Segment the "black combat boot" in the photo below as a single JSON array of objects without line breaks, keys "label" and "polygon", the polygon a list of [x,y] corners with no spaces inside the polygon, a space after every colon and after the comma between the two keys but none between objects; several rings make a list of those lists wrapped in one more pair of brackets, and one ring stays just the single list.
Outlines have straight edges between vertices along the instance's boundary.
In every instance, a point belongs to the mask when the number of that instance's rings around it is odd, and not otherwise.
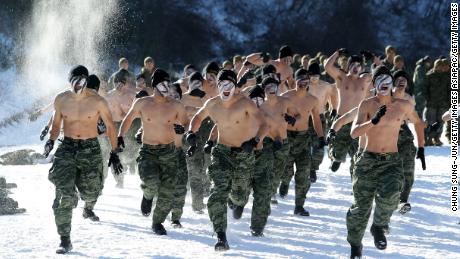
[{"label": "black combat boot", "polygon": [[167,232],[164,227],[161,223],[156,223],[158,224],[153,224],[152,226],[152,230],[153,230],[155,234],[160,235],[167,235]]},{"label": "black combat boot", "polygon": [[279,187],[279,194],[281,198],[283,198],[287,196],[289,187],[289,184],[287,184],[281,183]]},{"label": "black combat boot", "polygon": [[386,249],[387,245],[387,241],[385,235],[383,227],[372,225],[370,230],[372,235],[374,238],[374,242],[375,246],[377,249],[382,250]]},{"label": "black combat boot", "polygon": [[152,205],[153,199],[149,200],[147,199],[143,196],[141,204],[141,211],[143,216],[149,216],[151,212],[152,208]]},{"label": "black combat boot", "polygon": [[351,248],[351,252],[350,259],[361,259],[362,257],[362,250],[363,246],[361,245],[357,246],[353,246],[352,244]]},{"label": "black combat boot", "polygon": [[310,179],[311,183],[315,183],[317,181],[317,177],[316,170],[311,170],[310,173]]},{"label": "black combat boot", "polygon": [[70,252],[73,248],[71,241],[69,236],[61,236],[61,242],[58,249],[56,251],[57,254],[64,254]]},{"label": "black combat boot", "polygon": [[239,206],[235,205],[233,211],[233,218],[235,219],[239,219],[243,216],[242,215],[244,208],[243,206]]},{"label": "black combat boot", "polygon": [[229,250],[229,246],[226,237],[226,233],[224,232],[217,232],[217,237],[218,239],[216,244],[215,245],[215,251],[224,251]]},{"label": "black combat boot", "polygon": [[182,228],[182,226],[179,220],[173,220],[171,223],[172,227],[175,228]]},{"label": "black combat boot", "polygon": [[305,210],[302,206],[296,206],[294,212],[295,215],[306,216],[310,216],[309,212]]},{"label": "black combat boot", "polygon": [[333,161],[331,165],[331,170],[332,172],[336,172],[339,168],[341,164],[341,162],[337,161]]},{"label": "black combat boot", "polygon": [[100,220],[98,216],[93,212],[93,210],[86,208],[84,208],[82,216],[83,216],[84,219],[88,218],[93,221],[98,221]]},{"label": "black combat boot", "polygon": [[263,235],[263,229],[253,228],[251,226],[251,235],[255,237],[262,237]]}]

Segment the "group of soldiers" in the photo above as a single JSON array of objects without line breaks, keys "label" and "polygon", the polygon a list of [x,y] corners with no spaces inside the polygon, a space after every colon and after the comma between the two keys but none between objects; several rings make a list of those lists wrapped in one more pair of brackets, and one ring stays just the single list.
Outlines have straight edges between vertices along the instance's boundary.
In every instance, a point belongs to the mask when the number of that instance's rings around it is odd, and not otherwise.
[{"label": "group of soldiers", "polygon": [[[416,100],[409,90],[412,80],[393,49],[388,48],[384,60],[367,51],[357,55],[349,55],[347,50],[342,48],[325,58],[321,55],[310,59],[306,55],[296,69],[293,50],[286,45],[280,48],[277,60],[266,53],[253,53],[244,57],[238,56],[220,66],[215,62],[209,62],[200,73],[194,65],[185,66],[182,78],[174,82],[166,71],[156,67],[153,58],[146,58],[141,73],[136,76],[128,70],[128,61],[124,58],[119,60],[119,68],[102,87],[98,78],[81,65],[72,68],[69,74],[70,89],[57,95],[54,102],[54,114],[40,136],[43,140],[49,130],[50,136],[45,145],[45,156],[49,155],[62,129],[64,137],[55,153],[48,177],[57,189],[53,207],[56,224],[61,240],[57,253],[66,253],[72,249],[70,238],[72,211],[80,197],[84,202],[83,217],[98,221],[94,207],[104,185],[104,180],[110,167],[119,188],[123,188],[123,171],[139,174],[143,193],[140,209],[144,216],[152,215],[152,231],[160,236],[168,234],[163,224],[170,212],[172,227],[180,228],[188,183],[191,191],[193,212],[202,214],[206,208],[217,236],[216,251],[228,250],[227,232],[227,206],[235,219],[240,219],[252,191],[253,201],[250,230],[253,237],[262,236],[271,210],[276,208],[277,196],[286,197],[293,176],[295,187],[294,215],[310,216],[304,206],[311,183],[316,182],[318,169],[328,144],[332,171],[337,171],[348,155],[352,158],[350,171],[354,201],[346,216],[351,258],[362,258],[362,241],[374,200],[376,204],[371,232],[377,249],[385,249],[391,214],[399,207],[402,214],[411,209],[408,199],[413,182],[415,157],[420,159],[425,170],[425,133],[438,133],[443,121],[439,116],[448,109],[426,98],[426,111],[429,127],[420,118],[416,110]],[[423,81],[423,96],[437,96],[439,90],[432,89],[442,78],[435,62],[435,69],[427,73],[429,60],[424,59],[416,71],[416,77]],[[414,124],[418,147],[413,144],[414,137],[408,126],[409,122]],[[439,144],[439,135],[433,135],[431,141]],[[208,195],[207,205],[203,200]]]}]

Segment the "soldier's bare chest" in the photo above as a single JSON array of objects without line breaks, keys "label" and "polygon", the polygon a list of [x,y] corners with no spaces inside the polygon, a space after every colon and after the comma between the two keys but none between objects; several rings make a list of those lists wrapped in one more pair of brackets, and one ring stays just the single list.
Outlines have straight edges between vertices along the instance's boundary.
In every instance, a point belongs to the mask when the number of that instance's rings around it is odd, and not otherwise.
[{"label": "soldier's bare chest", "polygon": [[249,118],[249,111],[243,107],[241,107],[235,106],[230,108],[220,107],[215,107],[215,108],[211,114],[211,116],[216,123],[220,123],[222,125],[234,124],[238,124],[245,123]]},{"label": "soldier's bare chest", "polygon": [[65,101],[62,105],[61,109],[61,113],[65,121],[66,120],[87,120],[94,119],[98,114],[98,110],[95,102],[88,100],[84,100],[76,101],[71,99]]},{"label": "soldier's bare chest", "polygon": [[145,124],[146,123],[170,123],[174,121],[178,118],[178,113],[174,106],[170,104],[154,104],[152,105],[148,105],[144,106],[141,112],[141,117]]},{"label": "soldier's bare chest", "polygon": [[347,78],[341,82],[342,85],[340,89],[341,89],[341,91],[356,93],[364,93],[365,91],[365,82],[361,80],[354,80]]}]

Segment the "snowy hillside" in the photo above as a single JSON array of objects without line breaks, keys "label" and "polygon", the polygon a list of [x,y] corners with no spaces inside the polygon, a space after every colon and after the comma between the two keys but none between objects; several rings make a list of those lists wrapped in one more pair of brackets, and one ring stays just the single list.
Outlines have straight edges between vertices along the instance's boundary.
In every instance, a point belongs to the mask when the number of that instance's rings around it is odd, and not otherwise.
[{"label": "snowy hillside", "polygon": [[[328,162],[321,164],[318,182],[313,184],[308,196],[306,205],[312,217],[293,216],[294,191],[292,182],[288,197],[273,208],[265,232],[265,236],[261,238],[253,238],[249,232],[249,223],[252,200],[245,209],[242,219],[237,221],[229,216],[228,238],[231,249],[224,253],[216,253],[213,248],[215,237],[207,214],[197,215],[192,213],[188,194],[183,219],[183,229],[171,229],[169,220],[164,223],[169,236],[161,237],[154,235],[151,229],[151,218],[143,217],[140,212],[140,204],[142,193],[139,186],[140,181],[137,175],[130,175],[126,177],[125,189],[116,189],[114,179],[109,175],[104,191],[96,206],[95,211],[102,220],[96,223],[81,218],[83,202],[74,210],[72,236],[74,249],[67,257],[72,258],[216,258],[221,256],[236,258],[349,258],[349,248],[346,238],[345,214],[352,201],[347,163],[336,173],[327,170]],[[449,146],[440,148],[427,148],[427,171],[422,171],[418,160],[416,166],[416,180],[411,197],[412,211],[403,216],[396,212],[392,218],[391,233],[388,237],[389,244],[387,250],[379,251],[375,248],[368,227],[364,239],[364,258],[460,258],[460,214],[450,213],[450,177]],[[54,196],[54,186],[46,179],[50,163],[33,166],[0,166],[0,175],[5,176],[8,182],[14,182],[19,185],[12,196],[28,211],[22,215],[0,216],[0,258],[43,258],[56,257],[55,250],[59,242],[51,207]],[[0,148],[0,154],[12,148]],[[38,146],[31,146],[38,150],[42,149]]]}]

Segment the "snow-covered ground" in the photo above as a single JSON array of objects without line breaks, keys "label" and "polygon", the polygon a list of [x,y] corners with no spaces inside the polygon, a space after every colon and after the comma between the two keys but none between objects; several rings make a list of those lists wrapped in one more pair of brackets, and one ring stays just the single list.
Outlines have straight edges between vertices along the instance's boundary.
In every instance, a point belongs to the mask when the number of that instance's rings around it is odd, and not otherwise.
[{"label": "snow-covered ground", "polygon": [[[253,258],[344,258],[349,256],[349,248],[346,238],[345,214],[352,201],[348,169],[349,163],[343,164],[338,172],[334,173],[327,169],[329,162],[325,161],[320,167],[318,183],[313,184],[308,195],[306,206],[311,213],[310,217],[293,216],[294,191],[292,182],[288,197],[272,208],[272,213],[267,224],[264,237],[254,238],[248,233],[252,200],[245,209],[242,219],[234,220],[229,212],[228,219],[228,238],[231,250],[223,253],[216,253],[213,248],[215,237],[207,214],[197,215],[192,212],[188,194],[183,219],[183,229],[171,229],[169,219],[164,223],[169,235],[161,237],[154,235],[151,229],[151,218],[143,217],[140,213],[140,204],[142,193],[139,186],[140,182],[138,175],[126,175],[125,189],[116,189],[114,179],[109,175],[103,193],[98,202],[95,211],[102,220],[96,223],[85,220],[81,217],[83,202],[74,210],[72,236],[74,250],[67,256],[74,258],[214,258],[218,257]],[[375,248],[368,228],[364,237],[364,254],[366,258],[460,258],[460,214],[450,213],[450,176],[449,147],[427,148],[427,171],[422,171],[418,160],[416,166],[416,181],[411,195],[412,211],[405,215],[395,212],[391,224],[391,233],[388,237],[388,250],[380,251]],[[18,201],[20,206],[27,209],[26,214],[11,216],[0,216],[0,258],[41,258],[56,257],[55,250],[59,242],[51,207],[54,194],[54,186],[46,179],[50,163],[32,166],[0,166],[0,175],[5,176],[8,182],[16,182],[18,187],[11,196]],[[0,154],[12,149],[12,147],[2,147]],[[40,151],[40,146],[29,146]]]}]

